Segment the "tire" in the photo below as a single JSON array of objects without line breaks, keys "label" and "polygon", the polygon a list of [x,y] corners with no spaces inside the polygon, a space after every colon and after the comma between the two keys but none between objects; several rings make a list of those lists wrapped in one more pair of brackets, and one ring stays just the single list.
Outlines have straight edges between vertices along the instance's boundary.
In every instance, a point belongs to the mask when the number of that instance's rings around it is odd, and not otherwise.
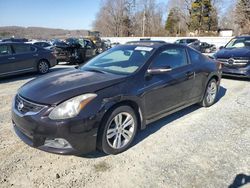
[{"label": "tire", "polygon": [[45,74],[49,72],[49,68],[50,68],[48,61],[44,60],[40,60],[38,64],[38,73],[41,74]]},{"label": "tire", "polygon": [[216,100],[218,92],[218,88],[217,81],[215,79],[211,79],[208,83],[206,89],[203,99],[200,104],[200,105],[204,107],[208,107],[214,104]]},{"label": "tire", "polygon": [[137,117],[134,111],[131,107],[127,106],[120,106],[115,109],[104,118],[104,120],[98,135],[98,149],[103,151],[104,153],[109,154],[117,154],[122,152],[129,148],[135,137],[137,130],[138,124]]}]

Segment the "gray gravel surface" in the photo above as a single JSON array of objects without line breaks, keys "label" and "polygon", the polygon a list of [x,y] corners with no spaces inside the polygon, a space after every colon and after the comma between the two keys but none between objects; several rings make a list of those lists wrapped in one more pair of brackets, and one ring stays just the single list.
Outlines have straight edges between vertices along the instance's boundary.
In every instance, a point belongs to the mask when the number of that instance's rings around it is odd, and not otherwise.
[{"label": "gray gravel surface", "polygon": [[[249,182],[242,187],[250,187],[250,89],[250,82],[246,80],[231,79],[227,78],[222,80],[219,100],[216,104],[209,108],[201,108],[195,105],[167,117],[148,126],[146,130],[139,132],[133,147],[121,154],[117,155],[107,155],[97,152],[80,157],[72,156],[62,156],[48,153],[34,149],[24,144],[12,131],[11,119],[10,112],[12,99],[20,86],[38,75],[31,74],[12,78],[2,79],[0,82],[0,187],[85,187],[171,187],[209,187],[214,188],[221,187],[227,187],[233,183],[236,177],[235,184],[245,181],[240,177],[247,177]],[[64,66],[58,66],[51,71],[56,71],[65,68]]]}]

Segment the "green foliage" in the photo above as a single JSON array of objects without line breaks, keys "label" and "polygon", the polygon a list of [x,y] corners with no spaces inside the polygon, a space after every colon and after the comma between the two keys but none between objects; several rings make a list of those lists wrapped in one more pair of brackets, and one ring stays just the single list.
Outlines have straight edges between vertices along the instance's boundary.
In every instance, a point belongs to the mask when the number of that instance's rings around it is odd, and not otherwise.
[{"label": "green foliage", "polygon": [[180,10],[177,8],[172,8],[169,13],[168,17],[166,21],[165,28],[168,33],[168,34],[173,35],[179,34],[181,33],[180,28]]},{"label": "green foliage", "polygon": [[207,31],[216,31],[218,27],[218,17],[216,9],[212,6],[211,1],[212,0],[196,0],[196,1],[192,3],[191,9],[190,22],[190,28],[188,28],[192,31],[204,32]]}]

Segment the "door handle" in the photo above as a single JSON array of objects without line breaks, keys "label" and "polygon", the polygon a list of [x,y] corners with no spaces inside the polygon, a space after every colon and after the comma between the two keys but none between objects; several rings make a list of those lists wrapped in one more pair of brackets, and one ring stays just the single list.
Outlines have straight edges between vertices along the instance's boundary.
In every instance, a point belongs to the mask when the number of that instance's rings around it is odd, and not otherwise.
[{"label": "door handle", "polygon": [[14,60],[16,58],[14,57],[11,57],[7,59],[11,60]]},{"label": "door handle", "polygon": [[195,78],[195,72],[190,71],[186,73],[186,76],[189,78]]},{"label": "door handle", "polygon": [[39,55],[37,54],[32,55],[35,57],[36,57]]}]

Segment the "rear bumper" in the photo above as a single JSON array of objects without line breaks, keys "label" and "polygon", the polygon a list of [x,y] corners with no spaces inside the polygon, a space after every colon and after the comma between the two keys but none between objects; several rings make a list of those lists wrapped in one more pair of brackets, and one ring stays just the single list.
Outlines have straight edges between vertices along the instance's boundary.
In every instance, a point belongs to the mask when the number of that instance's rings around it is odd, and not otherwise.
[{"label": "rear bumper", "polygon": [[57,61],[56,58],[54,58],[50,60],[50,67],[53,67],[57,65]]},{"label": "rear bumper", "polygon": [[69,62],[70,60],[71,59],[66,56],[56,56],[57,61],[60,62]]}]

